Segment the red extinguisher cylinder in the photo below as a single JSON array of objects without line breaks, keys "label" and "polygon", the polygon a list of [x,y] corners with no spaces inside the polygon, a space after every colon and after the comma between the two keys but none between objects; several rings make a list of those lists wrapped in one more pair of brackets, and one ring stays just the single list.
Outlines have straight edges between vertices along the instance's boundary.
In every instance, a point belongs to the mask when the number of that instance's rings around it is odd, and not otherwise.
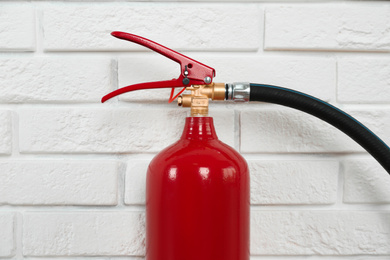
[{"label": "red extinguisher cylinder", "polygon": [[218,140],[211,117],[188,117],[181,137],[177,142],[161,151],[150,163],[147,174],[146,195],[146,260],[249,260],[249,214],[250,209],[249,186],[249,173],[247,164],[241,155],[229,146]]}]

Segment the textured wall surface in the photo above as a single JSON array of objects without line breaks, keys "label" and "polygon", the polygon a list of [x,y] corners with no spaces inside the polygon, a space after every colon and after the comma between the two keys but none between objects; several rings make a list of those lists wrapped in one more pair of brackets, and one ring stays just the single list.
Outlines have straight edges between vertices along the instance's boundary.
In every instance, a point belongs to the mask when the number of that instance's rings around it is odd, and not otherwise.
[{"label": "textured wall surface", "polygon": [[[167,103],[170,90],[141,91],[121,96],[101,105],[100,98],[110,91],[132,83],[170,79],[179,74],[177,64],[140,46],[110,37],[110,31],[119,30],[144,36],[176,50],[215,68],[217,72],[216,82],[246,81],[279,85],[308,93],[329,102],[356,117],[390,144],[390,1],[294,1],[290,0],[214,1],[103,1],[33,1],[0,1],[0,259],[120,259],[143,260],[145,253],[145,173],[148,164],[155,154],[180,136],[187,110]],[[266,103],[246,104],[215,103],[210,108],[219,138],[242,153],[249,163],[251,174],[251,260],[341,259],[378,260],[390,259],[390,177],[371,156],[344,134],[316,118],[291,109]]]}]

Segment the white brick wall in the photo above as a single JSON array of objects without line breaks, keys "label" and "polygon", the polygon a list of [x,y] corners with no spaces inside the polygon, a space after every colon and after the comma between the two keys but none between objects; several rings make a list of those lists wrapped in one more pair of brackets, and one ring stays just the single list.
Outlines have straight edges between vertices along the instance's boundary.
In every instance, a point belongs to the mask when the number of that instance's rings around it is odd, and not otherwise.
[{"label": "white brick wall", "polygon": [[14,215],[13,213],[3,212],[5,213],[0,213],[0,246],[1,244],[0,251],[0,257],[10,257],[14,255],[15,246],[14,223]]},{"label": "white brick wall", "polygon": [[[129,31],[177,49],[202,50],[257,50],[260,45],[263,21],[263,9],[257,5],[249,4],[244,5],[236,4],[223,5],[219,4],[210,4],[204,5],[181,3],[172,4],[162,3],[154,3],[152,9],[149,3],[136,4],[116,3],[102,3],[98,5],[87,3],[66,4],[66,8],[61,4],[51,4],[44,7],[43,14],[43,27],[45,34],[45,49],[51,51],[63,51],[82,50],[86,51],[97,50],[140,50],[141,47],[114,39],[108,34],[113,30]],[[232,13],[236,15],[227,15]],[[197,22],[196,26],[193,21]]]},{"label": "white brick wall", "polygon": [[92,160],[77,161],[75,160],[60,161],[56,160],[42,160],[38,159],[33,161],[17,160],[0,162],[0,182],[2,185],[0,192],[0,204],[23,205],[117,205],[117,164],[114,160],[105,162]]},{"label": "white brick wall", "polygon": [[[211,66],[217,70],[216,82],[246,81],[284,86],[305,92],[330,102],[353,115],[390,144],[390,3],[385,1],[300,1],[296,0],[214,1],[127,1],[123,0],[91,1],[19,1],[0,1],[0,236],[0,259],[145,259],[145,173],[148,164],[155,154],[180,136],[187,110],[167,103],[169,90],[140,91],[124,95],[101,105],[100,98],[112,90],[132,83],[170,79],[179,75],[177,64],[140,46],[113,38],[108,34],[114,30],[121,30],[147,37]],[[344,134],[323,122],[304,113],[275,105],[263,104],[213,104],[210,108],[220,139],[240,151],[248,161],[251,172],[251,259],[280,260],[309,259],[390,259],[390,177],[366,152]]]},{"label": "white brick wall", "polygon": [[144,213],[140,212],[106,212],[94,211],[96,212],[58,213],[51,212],[37,213],[26,213],[23,220],[23,254],[26,256],[71,256],[94,255],[144,255],[144,246],[145,226]]},{"label": "white brick wall", "polygon": [[12,138],[15,133],[12,133],[12,112],[8,110],[0,110],[0,121],[2,122],[0,125],[0,135],[2,140],[0,143],[0,154],[10,154],[12,149]]},{"label": "white brick wall", "polygon": [[306,5],[302,4],[292,5],[276,5],[266,9],[265,36],[265,49],[271,49],[298,50],[340,50],[383,51],[390,51],[390,10],[389,6],[370,4],[371,3],[355,4],[348,3],[331,5],[327,4]]},{"label": "white brick wall", "polygon": [[255,205],[308,204],[335,204],[337,197],[337,187],[339,167],[337,161],[323,160],[325,161],[297,160],[248,160],[251,176],[251,203]]},{"label": "white brick wall", "polygon": [[24,57],[0,59],[0,75],[2,87],[2,92],[0,98],[0,103],[54,103],[65,102],[69,103],[82,102],[99,102],[100,97],[112,89],[110,80],[111,62],[109,58],[101,57],[78,57],[57,56],[53,57],[38,57],[30,58]]},{"label": "white brick wall", "polygon": [[[388,76],[390,73],[390,59],[382,58],[377,58],[356,57],[352,58],[341,58],[338,62],[338,98],[340,102],[347,103],[388,103],[390,100],[390,81]],[[381,93],[379,95],[375,93]]]},{"label": "white brick wall", "polygon": [[377,213],[358,211],[275,211],[257,211],[252,211],[252,217],[251,226],[252,230],[251,245],[251,253],[255,255],[357,255],[361,254],[366,255],[386,255],[390,254],[389,241],[390,229],[388,225],[390,221],[390,213]]},{"label": "white brick wall", "polygon": [[[339,130],[315,117],[309,115],[303,112],[288,108],[263,109],[254,109],[242,111],[241,116],[241,148],[243,152],[254,153],[286,153],[290,152],[297,153],[318,153],[341,152],[358,152],[364,150],[349,137]],[[361,111],[345,109],[348,113],[352,115],[368,127],[374,132],[381,136],[384,141],[390,142],[390,115],[389,110],[368,108]],[[256,138],[253,138],[253,134],[256,134]]]},{"label": "white brick wall", "polygon": [[385,170],[374,160],[370,159],[371,160],[348,160],[344,162],[344,201],[347,203],[390,203],[390,191],[388,188],[390,184],[390,181]]},{"label": "white brick wall", "polygon": [[21,3],[19,4],[13,4],[3,3],[0,10],[0,31],[1,35],[0,40],[0,51],[33,51],[35,48],[35,32],[35,16],[34,7],[30,4]]}]

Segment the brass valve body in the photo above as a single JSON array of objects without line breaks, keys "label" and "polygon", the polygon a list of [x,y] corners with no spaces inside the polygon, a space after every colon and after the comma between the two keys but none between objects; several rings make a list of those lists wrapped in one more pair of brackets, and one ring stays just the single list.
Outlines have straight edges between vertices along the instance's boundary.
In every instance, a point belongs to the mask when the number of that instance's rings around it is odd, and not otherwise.
[{"label": "brass valve body", "polygon": [[190,90],[192,94],[184,94],[178,97],[178,103],[179,106],[187,107],[191,107],[191,116],[207,116],[208,114],[209,99],[216,100],[225,100],[225,83],[213,83],[208,85],[193,85],[185,89]]}]

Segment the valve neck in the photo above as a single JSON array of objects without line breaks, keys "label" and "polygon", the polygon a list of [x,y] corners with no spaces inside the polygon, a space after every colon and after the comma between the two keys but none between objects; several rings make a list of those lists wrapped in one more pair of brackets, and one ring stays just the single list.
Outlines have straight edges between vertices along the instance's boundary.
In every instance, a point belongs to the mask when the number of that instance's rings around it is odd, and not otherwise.
[{"label": "valve neck", "polygon": [[212,117],[187,117],[181,138],[181,139],[194,140],[209,140],[218,139],[214,126]]}]

